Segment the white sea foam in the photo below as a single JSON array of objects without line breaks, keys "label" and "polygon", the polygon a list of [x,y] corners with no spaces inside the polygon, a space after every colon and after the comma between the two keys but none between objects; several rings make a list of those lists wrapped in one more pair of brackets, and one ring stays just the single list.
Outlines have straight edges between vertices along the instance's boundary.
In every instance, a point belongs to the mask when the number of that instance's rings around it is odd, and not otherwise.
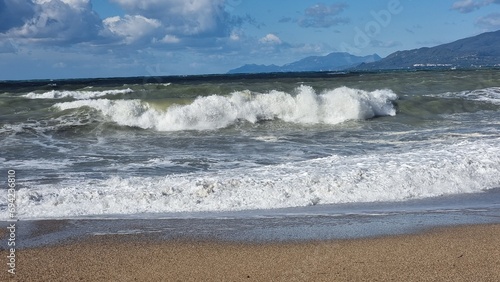
[{"label": "white sea foam", "polygon": [[134,91],[129,88],[125,89],[121,89],[98,91],[73,91],[63,90],[61,91],[57,90],[53,90],[43,93],[37,93],[31,92],[23,96],[32,99],[58,99],[70,97],[78,100],[89,99],[100,97],[108,95],[112,95],[132,93]]},{"label": "white sea foam", "polygon": [[196,98],[190,105],[174,105],[163,111],[153,108],[150,104],[136,100],[112,100],[104,99],[75,101],[55,104],[55,108],[62,110],[78,108],[86,106],[99,110],[102,114],[118,124],[162,131],[191,130],[206,130],[223,128],[242,120],[253,123],[264,120],[279,119],[288,122],[307,124],[335,124],[350,120],[366,119],[378,116],[396,115],[396,111],[392,103],[398,97],[395,93],[387,89],[370,92],[343,87],[317,94],[312,87],[302,86],[296,89],[296,95],[273,90],[268,93],[250,93],[249,91],[235,92],[228,96],[215,95]]},{"label": "white sea foam", "polygon": [[[385,201],[398,201],[452,194],[478,192],[488,188],[500,187],[500,148],[495,140],[478,140],[451,144],[435,144],[427,148],[401,153],[370,154],[346,157],[334,156],[298,162],[254,168],[241,168],[221,171],[150,177],[113,177],[103,180],[75,179],[49,185],[23,186],[17,192],[17,205],[20,218],[31,218],[70,217],[92,215],[131,214],[149,212],[222,211],[252,209],[264,209],[334,203]],[[6,206],[7,200],[4,194],[0,199],[0,206]],[[0,213],[5,217],[8,213]]]},{"label": "white sea foam", "polygon": [[259,141],[267,142],[271,143],[278,142],[279,140],[279,138],[275,136],[260,136],[252,138],[252,139]]},{"label": "white sea foam", "polygon": [[20,161],[14,160],[9,161],[9,165],[17,169],[28,170],[42,170],[44,169],[59,170],[72,165],[73,162],[68,159],[61,160],[61,159],[56,160],[46,159],[35,159],[31,160]]},{"label": "white sea foam", "polygon": [[492,87],[490,88],[489,88],[477,90],[466,92],[462,92],[459,94],[466,97],[469,99],[480,101],[484,101],[499,105],[500,105],[500,87]]},{"label": "white sea foam", "polygon": [[427,95],[433,97],[456,98],[461,98],[474,101],[479,101],[486,102],[498,105],[500,105],[500,87],[489,87],[491,88],[479,89],[471,91],[453,92],[449,92],[441,94],[435,95]]},{"label": "white sea foam", "polygon": [[[75,112],[53,118],[36,120],[37,119],[29,119],[21,123],[13,124],[6,124],[0,127],[0,134],[15,134],[23,132],[35,132],[39,134],[49,131],[54,130],[60,129],[64,127],[68,127],[84,125],[96,122],[99,118],[94,116],[90,113],[82,111],[78,111],[80,112]],[[49,138],[48,135],[44,137]]]}]

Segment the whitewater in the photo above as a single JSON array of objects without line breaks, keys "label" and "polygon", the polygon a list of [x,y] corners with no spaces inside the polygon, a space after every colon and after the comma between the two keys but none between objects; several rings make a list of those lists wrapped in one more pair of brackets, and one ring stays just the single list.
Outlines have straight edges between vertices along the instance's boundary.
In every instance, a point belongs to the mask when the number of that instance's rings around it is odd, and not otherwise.
[{"label": "whitewater", "polygon": [[[0,84],[0,144],[3,149],[0,160],[8,170],[15,170],[18,187],[16,193],[17,217],[21,219],[141,216],[153,217],[194,212],[210,214],[231,211],[250,211],[360,203],[403,203],[414,200],[480,193],[500,187],[500,77],[496,70],[475,71],[403,72],[347,74],[316,74],[267,78],[256,76],[204,76],[195,78],[169,77],[157,83],[135,79],[79,80],[44,83],[16,82]],[[8,196],[3,193],[0,197],[1,220],[7,220]]]},{"label": "whitewater", "polygon": [[350,120],[368,119],[376,116],[395,115],[395,110],[391,102],[397,98],[396,94],[389,90],[379,90],[371,92],[344,87],[331,90],[319,95],[310,86],[301,86],[296,89],[297,94],[293,95],[288,93],[274,90],[264,94],[260,93],[253,94],[249,91],[232,93],[229,97],[214,95],[196,98],[191,104],[182,106],[174,105],[163,111],[156,109],[149,103],[144,103],[139,100],[112,100],[104,99],[75,101],[55,104],[54,107],[60,110],[88,107],[98,110],[104,115],[119,125],[139,127],[145,129],[152,129],[160,131],[187,130],[207,130],[224,128],[239,121],[254,123],[261,121],[278,119],[288,122],[304,124],[335,124]]}]

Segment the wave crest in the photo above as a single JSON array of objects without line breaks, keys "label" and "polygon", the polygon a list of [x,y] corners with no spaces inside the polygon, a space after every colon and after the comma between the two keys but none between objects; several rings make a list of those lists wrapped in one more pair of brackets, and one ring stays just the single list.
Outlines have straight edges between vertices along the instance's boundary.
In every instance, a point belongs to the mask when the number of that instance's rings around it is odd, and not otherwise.
[{"label": "wave crest", "polygon": [[295,95],[289,93],[273,90],[267,93],[252,93],[248,91],[235,92],[228,96],[213,95],[197,98],[189,105],[174,105],[164,110],[155,109],[151,104],[136,100],[112,100],[104,99],[75,101],[55,104],[55,107],[61,110],[73,109],[86,106],[98,110],[104,115],[120,125],[137,127],[162,131],[193,130],[207,130],[223,128],[231,125],[241,120],[253,123],[265,120],[273,120],[277,119],[298,124],[337,124],[349,120],[360,120],[372,118],[378,116],[394,116],[396,111],[392,101],[397,100],[397,95],[389,89],[372,91],[372,92],[344,87],[326,91],[318,95],[311,86],[301,86],[296,89]]},{"label": "wave crest", "polygon": [[53,90],[43,93],[37,93],[31,92],[23,96],[32,99],[52,99],[73,98],[79,100],[96,98],[108,95],[112,95],[132,93],[134,91],[129,88],[125,89],[119,89],[100,91],[69,91],[65,90],[61,91],[57,90]]}]

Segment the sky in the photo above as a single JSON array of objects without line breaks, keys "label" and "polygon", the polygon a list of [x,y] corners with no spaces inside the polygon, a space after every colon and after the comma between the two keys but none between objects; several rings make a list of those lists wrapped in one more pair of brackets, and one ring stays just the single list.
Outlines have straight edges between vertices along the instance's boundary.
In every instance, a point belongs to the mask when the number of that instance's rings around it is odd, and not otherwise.
[{"label": "sky", "polygon": [[303,0],[59,0],[0,0],[0,80],[56,79],[77,78],[184,75],[224,73],[246,63],[283,65],[309,56],[321,56],[333,52],[348,52],[355,55],[377,54],[384,57],[395,51],[434,46],[489,31],[500,30],[500,0],[359,0],[353,1]]}]

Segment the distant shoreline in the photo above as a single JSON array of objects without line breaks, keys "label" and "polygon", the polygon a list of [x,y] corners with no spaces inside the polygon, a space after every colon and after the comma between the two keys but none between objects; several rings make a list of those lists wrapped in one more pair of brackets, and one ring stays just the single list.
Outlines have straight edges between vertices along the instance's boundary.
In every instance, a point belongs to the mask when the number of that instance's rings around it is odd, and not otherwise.
[{"label": "distant shoreline", "polygon": [[83,84],[87,85],[112,86],[122,86],[123,84],[178,83],[213,82],[220,80],[226,82],[229,80],[249,79],[296,78],[314,78],[331,77],[336,75],[341,76],[352,76],[366,74],[373,74],[417,72],[430,72],[434,71],[439,72],[458,72],[479,71],[500,70],[500,66],[484,66],[473,68],[463,68],[459,67],[455,68],[447,67],[423,67],[391,69],[369,70],[353,70],[331,71],[276,72],[219,74],[170,75],[163,76],[102,77],[68,78],[41,78],[21,80],[0,80],[0,89],[7,90],[12,87],[30,87],[37,88],[41,86],[45,86],[55,88],[65,85],[70,86],[72,85],[77,86]]}]

